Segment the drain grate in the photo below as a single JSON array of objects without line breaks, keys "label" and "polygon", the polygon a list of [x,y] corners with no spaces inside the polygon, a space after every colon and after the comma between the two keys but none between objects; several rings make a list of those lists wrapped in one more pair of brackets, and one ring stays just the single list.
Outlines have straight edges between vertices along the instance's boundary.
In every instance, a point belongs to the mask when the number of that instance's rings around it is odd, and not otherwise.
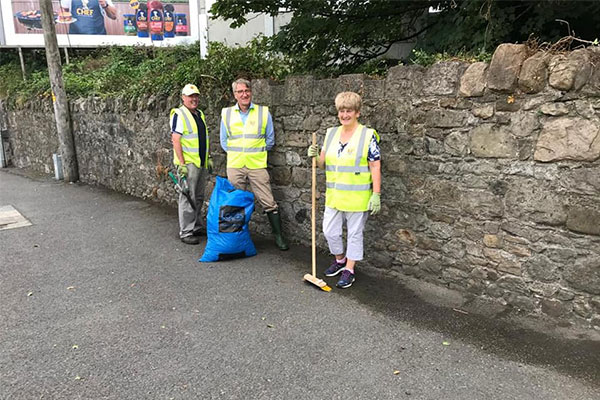
[{"label": "drain grate", "polygon": [[4,230],[28,226],[33,225],[27,219],[12,206],[8,205],[9,206],[0,206],[0,230]]}]

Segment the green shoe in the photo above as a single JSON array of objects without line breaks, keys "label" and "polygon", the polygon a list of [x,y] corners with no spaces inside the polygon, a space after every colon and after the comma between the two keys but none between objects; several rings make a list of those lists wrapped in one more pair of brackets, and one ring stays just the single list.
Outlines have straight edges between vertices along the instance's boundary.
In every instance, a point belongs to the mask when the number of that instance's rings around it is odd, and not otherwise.
[{"label": "green shoe", "polygon": [[272,231],[275,237],[275,241],[277,246],[280,250],[284,251],[289,249],[288,245],[282,234],[281,221],[281,217],[278,211],[276,209],[275,211],[267,212],[268,219],[272,228]]},{"label": "green shoe", "polygon": [[277,235],[276,233],[275,237],[275,241],[277,246],[280,250],[285,251],[289,249],[289,247],[282,235]]}]

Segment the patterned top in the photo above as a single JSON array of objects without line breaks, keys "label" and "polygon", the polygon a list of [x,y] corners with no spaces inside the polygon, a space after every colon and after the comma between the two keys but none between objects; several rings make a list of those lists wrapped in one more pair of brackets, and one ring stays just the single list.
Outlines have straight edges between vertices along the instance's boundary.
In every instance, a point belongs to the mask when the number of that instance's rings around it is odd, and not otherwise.
[{"label": "patterned top", "polygon": [[[370,142],[369,147],[367,159],[370,162],[377,161],[381,159],[380,152],[380,148],[375,135],[373,135]],[[345,148],[348,143],[339,142],[338,152],[337,153],[339,158]]]}]

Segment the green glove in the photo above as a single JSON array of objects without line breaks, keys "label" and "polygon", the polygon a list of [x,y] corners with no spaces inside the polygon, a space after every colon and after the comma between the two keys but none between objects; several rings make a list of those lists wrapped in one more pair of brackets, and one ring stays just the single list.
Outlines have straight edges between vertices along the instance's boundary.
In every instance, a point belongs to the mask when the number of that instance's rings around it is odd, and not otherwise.
[{"label": "green glove", "polygon": [[207,167],[209,173],[213,173],[212,172],[214,165],[212,158],[209,157],[207,161],[206,167]]},{"label": "green glove", "polygon": [[380,197],[380,193],[377,193],[373,192],[368,204],[368,209],[371,210],[371,215],[376,215],[374,214],[380,213],[379,212],[381,208]]},{"label": "green glove", "polygon": [[308,157],[317,157],[318,155],[318,146],[316,145],[310,145],[307,152]]},{"label": "green glove", "polygon": [[188,169],[186,165],[179,165],[177,171],[178,171],[178,175],[183,178],[184,177],[186,177],[188,173]]}]

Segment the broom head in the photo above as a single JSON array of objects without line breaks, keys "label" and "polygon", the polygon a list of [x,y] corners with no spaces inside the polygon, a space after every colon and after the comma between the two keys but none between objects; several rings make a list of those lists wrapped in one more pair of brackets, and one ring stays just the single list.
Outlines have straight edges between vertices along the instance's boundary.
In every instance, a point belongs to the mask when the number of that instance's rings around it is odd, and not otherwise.
[{"label": "broom head", "polygon": [[309,282],[313,284],[323,290],[329,292],[331,291],[331,287],[328,286],[326,282],[310,274],[305,274],[303,278],[304,280]]}]

